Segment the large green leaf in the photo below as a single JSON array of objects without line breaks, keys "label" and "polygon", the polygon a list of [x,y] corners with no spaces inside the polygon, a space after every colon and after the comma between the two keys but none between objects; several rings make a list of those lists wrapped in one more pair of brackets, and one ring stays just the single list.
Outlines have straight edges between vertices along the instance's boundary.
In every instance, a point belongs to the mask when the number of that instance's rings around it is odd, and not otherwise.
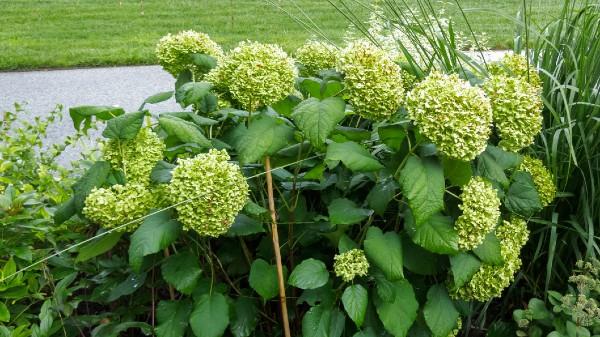
[{"label": "large green leaf", "polygon": [[249,278],[249,284],[264,300],[268,300],[278,295],[279,289],[277,275],[277,268],[275,265],[271,265],[267,262],[261,259],[257,259],[252,263]]},{"label": "large green leaf", "polygon": [[59,225],[70,219],[74,215],[77,213],[74,196],[72,197],[57,207],[53,215],[53,220],[54,218],[55,225]]},{"label": "large green leaf", "polygon": [[100,120],[109,120],[113,118],[124,114],[126,112],[122,108],[115,106],[78,106],[76,107],[72,107],[69,109],[69,113],[74,125],[74,128],[79,131],[81,128],[82,121],[84,123],[83,130],[84,131],[88,130],[91,127],[92,117],[95,117]]},{"label": "large green leaf", "polygon": [[295,107],[291,116],[298,126],[298,128],[302,131],[313,146],[320,148],[339,122],[345,117],[345,103],[343,99],[338,97],[331,97],[321,100],[313,97],[303,101]]},{"label": "large green leaf", "polygon": [[259,309],[255,300],[247,297],[239,297],[234,304],[233,316],[231,320],[230,329],[232,333],[235,337],[247,337],[251,335],[255,329],[259,319],[258,315],[259,313]]},{"label": "large green leaf", "polygon": [[176,289],[183,293],[188,295],[192,293],[196,286],[201,274],[201,271],[198,259],[195,255],[190,252],[181,252],[171,256],[161,265],[161,270],[163,277],[168,283],[173,285]]},{"label": "large green leaf", "polygon": [[342,296],[342,301],[344,308],[348,315],[354,322],[359,329],[364,321],[367,309],[368,299],[368,293],[366,289],[359,284],[355,285],[351,285],[346,288]]},{"label": "large green leaf", "polygon": [[503,258],[501,254],[501,243],[493,231],[487,234],[483,243],[476,247],[473,251],[481,261],[487,264],[497,265],[501,265],[503,262]]},{"label": "large green leaf", "polygon": [[416,274],[423,275],[434,275],[442,271],[447,263],[444,264],[445,256],[436,254],[429,251],[414,243],[407,233],[403,232],[401,235],[402,246],[403,250],[403,264],[406,269]]},{"label": "large green leaf", "polygon": [[364,244],[365,252],[369,260],[373,265],[382,270],[385,276],[388,280],[392,281],[404,278],[403,269],[403,254],[401,241],[397,233],[391,231],[384,234],[378,227],[371,226],[368,230]]},{"label": "large green leaf", "polygon": [[524,217],[530,217],[543,208],[536,188],[531,175],[528,172],[518,171],[513,174],[512,179],[513,180],[504,199],[504,204],[508,210]]},{"label": "large green leaf", "polygon": [[504,169],[508,169],[515,168],[521,163],[522,159],[520,155],[516,153],[506,151],[498,147],[492,145],[488,145],[485,152],[489,154],[496,162],[498,165]]},{"label": "large green leaf", "polygon": [[335,142],[331,143],[327,146],[327,151],[325,160],[330,168],[337,166],[340,161],[352,171],[362,172],[376,171],[384,167],[383,165],[363,147],[358,143],[350,141],[350,142],[339,143]]},{"label": "large green leaf", "polygon": [[392,201],[397,192],[398,187],[399,187],[395,180],[391,179],[384,179],[386,180],[379,181],[371,190],[367,196],[366,200],[367,200],[369,206],[379,215],[383,215],[387,208],[389,203]]},{"label": "large green leaf", "polygon": [[327,282],[329,278],[329,274],[325,265],[322,261],[310,258],[303,261],[298,265],[294,269],[290,275],[288,280],[288,284],[301,289],[315,289],[324,286]]},{"label": "large green leaf", "polygon": [[169,100],[172,96],[173,98],[174,91],[167,91],[165,92],[161,92],[153,95],[146,98],[138,109],[139,111],[143,110],[146,104],[156,104]]},{"label": "large green leaf", "polygon": [[153,182],[158,183],[169,183],[172,178],[172,170],[177,166],[162,160],[157,162],[151,172],[150,177]]},{"label": "large green leaf", "polygon": [[407,280],[400,280],[391,283],[393,294],[393,298],[382,298],[379,296],[375,296],[375,305],[377,313],[386,330],[395,337],[406,337],[409,330],[416,318],[419,305],[416,299],[413,288]]},{"label": "large green leaf", "polygon": [[195,123],[189,122],[177,117],[166,115],[164,115],[159,118],[159,123],[162,128],[167,134],[176,138],[184,143],[193,143],[203,147],[212,147],[212,143],[205,137]]},{"label": "large green leaf", "polygon": [[247,129],[242,123],[233,131],[233,144],[239,153],[239,161],[244,164],[259,161],[264,157],[272,155],[283,148],[292,141],[293,137],[294,129],[288,125],[283,120],[270,116],[262,116],[259,118],[253,119]]},{"label": "large green leaf", "polygon": [[478,157],[477,164],[477,170],[480,175],[490,180],[498,183],[502,186],[508,186],[508,179],[504,171],[503,167],[498,164],[494,158],[488,152],[484,152]]},{"label": "large green leaf", "polygon": [[138,229],[132,234],[129,249],[129,261],[134,271],[139,271],[141,266],[143,257],[152,254],[156,253],[162,250],[177,239],[182,229],[182,225],[173,218],[172,212],[168,211],[163,211],[152,215],[145,219]]},{"label": "large green leaf", "polygon": [[0,302],[0,322],[9,322],[10,320],[10,313],[6,305],[4,302]]},{"label": "large green leaf", "polygon": [[72,186],[74,203],[75,208],[80,214],[85,204],[85,200],[93,188],[102,186],[107,179],[111,171],[111,168],[109,163],[105,161],[98,161],[93,164],[79,180]]},{"label": "large green leaf", "polygon": [[241,213],[239,213],[236,217],[233,224],[229,229],[226,235],[230,237],[239,236],[244,236],[259,233],[265,232],[262,222]]},{"label": "large green leaf", "polygon": [[129,140],[135,138],[141,128],[143,124],[144,118],[146,114],[145,112],[134,112],[125,114],[112,119],[107,122],[106,127],[102,134],[103,137],[110,139],[116,139]]},{"label": "large green leaf", "polygon": [[380,140],[390,148],[395,151],[398,151],[406,137],[406,129],[402,125],[394,124],[395,125],[380,126],[377,130]]},{"label": "large green leaf", "polygon": [[430,288],[427,294],[427,300],[423,309],[423,314],[426,324],[432,332],[433,337],[447,337],[456,326],[459,313],[456,309],[446,290],[445,286],[437,284]]},{"label": "large green leaf", "polygon": [[442,158],[442,163],[444,171],[444,175],[453,185],[458,186],[462,186],[468,183],[473,175],[473,170],[470,162],[467,162],[447,157]]},{"label": "large green leaf", "polygon": [[453,224],[451,217],[440,214],[433,214],[428,218],[420,222],[416,222],[411,213],[412,212],[405,212],[405,219],[408,231],[414,243],[434,253],[443,254],[454,254],[458,252],[458,236]]},{"label": "large green leaf", "polygon": [[331,224],[336,225],[347,225],[359,223],[371,215],[373,212],[372,210],[364,209],[357,206],[353,201],[343,198],[334,199],[328,206],[329,220]]},{"label": "large green leaf", "polygon": [[157,337],[183,337],[188,324],[189,317],[192,309],[192,302],[188,299],[182,299],[184,300],[172,301],[163,301],[159,302],[157,310],[157,317],[158,325],[155,330]]},{"label": "large green leaf", "polygon": [[312,307],[305,315],[302,320],[302,337],[338,337],[342,334],[344,326],[344,321],[345,319],[342,313],[336,308],[332,308],[323,304]]},{"label": "large green leaf", "polygon": [[408,203],[418,223],[428,218],[432,215],[444,209],[444,200],[443,200],[445,188],[443,170],[440,164],[435,160],[429,157],[422,159],[411,154],[400,173],[399,181],[404,195],[408,200]]},{"label": "large green leaf", "polygon": [[175,95],[176,101],[184,108],[189,106],[193,104],[198,104],[209,94],[213,84],[206,82],[189,82],[182,85],[176,90]]},{"label": "large green leaf", "polygon": [[480,269],[481,263],[476,257],[469,253],[459,253],[459,254],[451,256],[450,257],[451,270],[453,278],[453,284],[456,289],[461,287],[472,278],[475,273]]},{"label": "large green leaf", "polygon": [[196,337],[221,337],[229,324],[229,308],[225,296],[218,292],[213,291],[212,294],[206,294],[201,296],[195,304],[194,309],[190,317],[190,325]]},{"label": "large green leaf", "polygon": [[144,272],[139,274],[133,273],[126,277],[124,281],[123,281],[113,288],[111,289],[109,294],[107,298],[107,302],[112,302],[118,299],[123,296],[131,295],[141,287],[143,286],[146,279],[147,274]]},{"label": "large green leaf", "polygon": [[121,237],[123,233],[116,231],[105,235],[85,245],[79,249],[79,252],[75,262],[80,262],[85,261],[104,253],[108,251],[116,245]]}]

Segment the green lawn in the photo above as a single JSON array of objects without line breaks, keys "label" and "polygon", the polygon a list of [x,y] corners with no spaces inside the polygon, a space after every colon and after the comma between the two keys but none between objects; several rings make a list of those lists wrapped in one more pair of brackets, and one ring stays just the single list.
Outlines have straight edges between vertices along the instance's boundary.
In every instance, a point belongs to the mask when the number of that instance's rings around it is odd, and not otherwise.
[{"label": "green lawn", "polygon": [[[292,50],[312,35],[287,15],[264,0],[51,0],[0,0],[0,69],[6,70],[38,68],[138,64],[155,64],[153,52],[156,41],[164,34],[185,29],[192,29],[206,32],[227,48],[244,39],[251,39],[282,44],[286,50]],[[510,45],[514,24],[501,16],[514,17],[523,0],[460,0],[463,8],[484,8],[493,12],[468,12],[475,30],[488,32],[493,48],[505,48]],[[272,0],[288,9],[293,14],[298,16],[302,14],[293,4],[298,4],[326,34],[336,41],[343,35],[348,23],[326,0]],[[557,12],[561,0],[527,0],[532,2],[536,19],[546,20]],[[369,15],[359,5],[354,5],[360,18]],[[347,4],[359,1],[346,0]],[[449,15],[455,15],[456,11],[450,11]]]}]

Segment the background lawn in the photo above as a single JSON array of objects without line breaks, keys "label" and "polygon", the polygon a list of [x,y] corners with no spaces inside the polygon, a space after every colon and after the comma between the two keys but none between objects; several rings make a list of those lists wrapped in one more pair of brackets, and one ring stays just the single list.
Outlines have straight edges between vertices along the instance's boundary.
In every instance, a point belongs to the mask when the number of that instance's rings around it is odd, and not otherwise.
[{"label": "background lawn", "polygon": [[[253,39],[281,44],[290,52],[311,35],[285,13],[263,0],[49,0],[0,0],[0,70],[84,66],[143,64],[156,64],[153,53],[155,43],[164,34],[185,29],[193,29],[206,32],[227,48],[244,39]],[[475,8],[480,10],[467,12],[474,30],[488,32],[492,48],[508,48],[511,44],[514,27],[513,19],[523,0],[459,0],[464,9]],[[298,6],[317,23],[326,34],[335,40],[339,40],[348,26],[347,21],[325,0],[274,0],[295,15],[302,16]],[[561,0],[527,0],[531,3],[534,14],[534,23],[539,25],[557,15]],[[353,5],[358,16],[367,18],[368,14],[355,0],[345,0]],[[449,9],[449,16],[457,15],[456,10]]]}]

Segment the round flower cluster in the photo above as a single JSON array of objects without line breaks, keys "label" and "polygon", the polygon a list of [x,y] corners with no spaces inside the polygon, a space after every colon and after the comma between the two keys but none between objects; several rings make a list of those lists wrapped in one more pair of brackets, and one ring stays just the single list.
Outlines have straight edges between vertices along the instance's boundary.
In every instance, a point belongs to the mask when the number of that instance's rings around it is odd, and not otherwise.
[{"label": "round flower cluster", "polygon": [[103,149],[103,158],[110,163],[116,169],[122,169],[126,177],[128,182],[148,184],[150,178],[149,176],[157,161],[163,159],[163,153],[166,147],[161,138],[149,128],[142,128],[136,136],[136,137],[130,140],[118,140],[112,139],[105,143]]},{"label": "round flower cluster", "polygon": [[485,150],[491,132],[492,116],[492,111],[490,103],[481,89],[472,86],[466,81],[461,80],[456,74],[450,75],[434,72],[425,79],[417,84],[413,90],[408,94],[407,101],[408,114],[418,127],[420,132],[434,143],[440,151],[450,157],[461,160],[468,161],[473,159],[479,154]]},{"label": "round flower cluster", "polygon": [[369,264],[363,250],[357,249],[353,249],[334,256],[334,270],[335,274],[346,282],[349,282],[358,276],[366,276],[369,268]]},{"label": "round flower cluster", "polygon": [[501,243],[501,255],[503,259],[503,265],[491,265],[483,263],[471,279],[460,288],[453,290],[453,296],[466,300],[476,300],[482,302],[486,301],[495,297],[500,297],[504,289],[509,286],[513,279],[515,274],[521,266],[520,251],[527,241],[529,234],[525,220],[518,218],[513,218],[509,221],[503,221],[502,225],[497,227],[496,234]]},{"label": "round flower cluster", "polygon": [[459,216],[454,225],[458,232],[459,244],[459,248],[463,250],[470,250],[480,245],[484,240],[486,235],[497,225],[500,214],[500,200],[495,189],[490,182],[486,181],[482,178],[477,176],[470,179],[470,181],[463,187],[463,191],[460,196],[462,203],[459,207],[462,211],[462,215]]},{"label": "round flower cluster", "polygon": [[297,60],[303,67],[302,74],[306,76],[312,76],[317,74],[321,70],[335,68],[338,57],[338,55],[336,47],[328,43],[313,40],[309,40],[304,45],[297,49],[295,55]]},{"label": "round flower cluster", "polygon": [[161,38],[158,43],[156,49],[156,55],[161,66],[168,72],[177,77],[182,71],[189,70],[194,74],[195,80],[199,80],[203,75],[200,68],[193,62],[193,54],[205,54],[213,57],[219,59],[223,56],[223,52],[220,46],[215,42],[206,34],[189,30],[180,32],[174,35],[169,34]]},{"label": "round flower cluster", "polygon": [[241,43],[224,57],[218,66],[207,75],[207,80],[213,83],[218,88],[228,90],[233,98],[240,103],[243,108],[250,111],[254,111],[259,107],[275,103],[293,92],[297,71],[294,61],[277,45],[246,41]]},{"label": "round flower cluster", "polygon": [[512,53],[508,53],[503,56],[501,61],[490,64],[490,73],[494,75],[512,75],[528,82],[541,90],[542,82],[538,72],[528,61],[526,57],[522,55]]},{"label": "round flower cluster", "polygon": [[516,152],[527,146],[532,144],[536,135],[541,131],[543,118],[541,114],[542,106],[542,102],[539,89],[535,86],[522,79],[505,75],[493,75],[484,83],[483,88],[490,99],[493,112],[493,117],[496,128],[501,140],[498,145],[508,151]]},{"label": "round flower cluster", "polygon": [[211,149],[208,153],[200,154],[193,158],[179,160],[178,166],[172,171],[172,179],[168,187],[168,194],[178,213],[178,218],[186,230],[194,230],[203,236],[217,237],[227,232],[239,211],[243,208],[247,201],[249,189],[248,185],[238,166],[227,162],[230,158],[226,151]]},{"label": "round flower cluster", "polygon": [[537,190],[542,205],[546,206],[552,202],[556,195],[556,188],[552,174],[544,165],[541,160],[528,156],[524,156],[522,162],[519,167],[519,170],[530,173]]},{"label": "round flower cluster", "polygon": [[336,68],[345,75],[345,86],[349,100],[357,114],[364,118],[377,121],[384,120],[392,116],[399,108],[403,100],[404,92],[401,68],[388,57],[386,53],[367,41],[359,40],[348,45],[342,52]]},{"label": "round flower cluster", "polygon": [[133,231],[139,225],[139,221],[131,223],[129,223],[144,216],[149,210],[155,206],[156,200],[153,194],[145,185],[136,183],[122,185],[114,185],[108,188],[94,188],[86,198],[83,213],[85,217],[105,228],[114,228],[122,225],[129,224],[117,230],[119,231]]}]

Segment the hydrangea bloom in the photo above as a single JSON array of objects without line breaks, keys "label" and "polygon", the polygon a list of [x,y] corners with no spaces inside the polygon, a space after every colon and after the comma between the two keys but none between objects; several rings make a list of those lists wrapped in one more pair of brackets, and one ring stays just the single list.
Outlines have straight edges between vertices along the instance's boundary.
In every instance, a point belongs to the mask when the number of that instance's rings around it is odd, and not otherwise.
[{"label": "hydrangea bloom", "polygon": [[538,72],[528,61],[526,57],[522,55],[511,53],[505,54],[500,62],[495,62],[490,64],[490,73],[494,75],[512,75],[528,82],[535,87],[541,89],[542,82]]},{"label": "hydrangea bloom", "polygon": [[[114,185],[108,188],[94,188],[86,198],[83,213],[88,219],[106,228],[114,228],[129,223],[146,215],[149,210],[155,206],[156,199],[153,194],[145,185],[136,183],[122,185]],[[119,229],[119,231],[133,231],[140,223],[136,222]]]},{"label": "hydrangea bloom", "polygon": [[472,86],[466,81],[461,80],[456,74],[450,75],[434,72],[421,82],[417,83],[412,91],[407,95],[407,107],[409,116],[419,128],[420,132],[434,143],[440,151],[450,157],[467,161],[474,159],[477,155],[484,151],[487,145],[487,141],[491,132],[492,112],[490,103],[481,89]]},{"label": "hydrangea bloom", "polygon": [[228,90],[234,99],[239,102],[244,109],[253,111],[262,106],[272,104],[284,98],[293,92],[297,71],[294,61],[277,45],[246,41],[241,43],[224,57],[219,65],[207,75],[207,80],[213,83],[216,87]]},{"label": "hydrangea bloom", "polygon": [[500,201],[495,190],[490,182],[486,181],[480,177],[474,177],[463,187],[463,191],[460,196],[462,203],[459,207],[462,211],[462,215],[459,216],[454,225],[458,232],[459,242],[459,247],[464,250],[470,250],[478,246],[484,241],[486,234],[493,230],[497,223],[500,216]]},{"label": "hydrangea bloom", "polygon": [[163,153],[166,147],[161,138],[149,128],[142,128],[136,136],[136,137],[130,140],[118,140],[112,139],[105,143],[103,149],[103,158],[110,163],[116,169],[122,169],[126,177],[128,182],[144,183],[148,183],[150,178],[149,176],[151,171],[159,160],[163,159]]},{"label": "hydrangea bloom", "polygon": [[349,282],[358,276],[366,276],[369,268],[369,264],[364,252],[359,249],[353,249],[334,256],[334,270],[335,274],[346,282]]},{"label": "hydrangea bloom", "polygon": [[206,54],[215,58],[219,59],[223,56],[223,52],[220,46],[210,38],[207,34],[189,30],[180,32],[174,35],[169,34],[161,38],[158,43],[156,49],[156,55],[161,66],[175,77],[185,70],[191,70],[197,80],[201,79],[202,75],[201,70],[193,63],[192,54]]},{"label": "hydrangea bloom", "polygon": [[168,187],[168,191],[171,202],[177,206],[178,218],[186,230],[194,230],[203,236],[217,237],[227,232],[239,211],[243,208],[247,200],[249,187],[238,166],[227,162],[230,158],[226,151],[211,149],[208,153],[200,154],[193,158],[179,160],[178,166],[172,171],[172,179]]},{"label": "hydrangea bloom", "polygon": [[531,84],[520,78],[503,75],[493,75],[484,83],[483,88],[490,99],[492,106],[493,114],[493,118],[498,134],[501,139],[499,146],[506,150],[516,152],[527,146],[532,144],[536,135],[541,131],[542,125],[542,114],[541,116],[542,102],[538,87]]},{"label": "hydrangea bloom", "polygon": [[497,227],[496,234],[501,243],[501,255],[503,259],[503,265],[490,265],[483,263],[471,279],[460,288],[453,290],[453,296],[466,300],[475,300],[483,302],[496,297],[500,297],[504,289],[509,286],[513,279],[515,274],[521,266],[520,251],[527,241],[529,234],[525,220],[518,218],[513,218],[509,221],[503,221],[502,225]]},{"label": "hydrangea bloom", "polygon": [[304,45],[297,49],[295,54],[296,58],[304,68],[302,72],[304,76],[309,76],[316,75],[321,70],[335,68],[338,57],[338,52],[335,46],[321,41],[309,40]]},{"label": "hydrangea bloom", "polygon": [[522,162],[519,167],[520,170],[530,173],[537,190],[542,205],[546,206],[552,202],[556,195],[556,188],[552,174],[544,165],[541,160],[528,156],[524,156]]},{"label": "hydrangea bloom", "polygon": [[398,110],[403,100],[404,92],[401,68],[388,57],[386,53],[367,41],[359,40],[348,45],[342,52],[336,68],[345,75],[345,86],[347,94],[355,112],[365,118],[377,121],[389,118]]}]

